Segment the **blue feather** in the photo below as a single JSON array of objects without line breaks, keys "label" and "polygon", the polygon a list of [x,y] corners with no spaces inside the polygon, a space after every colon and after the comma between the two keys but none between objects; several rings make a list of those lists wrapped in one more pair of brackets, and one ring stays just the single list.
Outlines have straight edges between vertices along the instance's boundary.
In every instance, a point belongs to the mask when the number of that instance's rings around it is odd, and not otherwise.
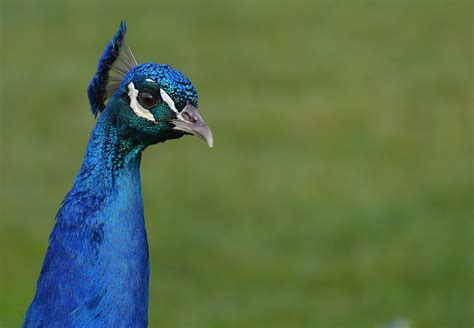
[{"label": "blue feather", "polygon": [[[84,161],[71,190],[65,198],[56,218],[56,223],[50,237],[48,249],[37,285],[37,292],[27,313],[23,327],[147,327],[149,262],[148,257],[148,247],[144,221],[139,168],[141,158],[139,148],[131,149],[130,145],[119,138],[120,131],[109,126],[108,122],[112,112],[105,111],[100,117],[90,139]],[[117,161],[123,156],[123,161]]]},{"label": "blue feather", "polygon": [[92,113],[96,117],[99,112],[103,111],[107,94],[106,91],[106,87],[109,80],[109,72],[112,66],[119,56],[121,48],[122,48],[126,32],[126,23],[123,19],[119,24],[119,29],[115,34],[111,41],[107,45],[98,63],[97,71],[89,83],[88,90],[87,90]]}]

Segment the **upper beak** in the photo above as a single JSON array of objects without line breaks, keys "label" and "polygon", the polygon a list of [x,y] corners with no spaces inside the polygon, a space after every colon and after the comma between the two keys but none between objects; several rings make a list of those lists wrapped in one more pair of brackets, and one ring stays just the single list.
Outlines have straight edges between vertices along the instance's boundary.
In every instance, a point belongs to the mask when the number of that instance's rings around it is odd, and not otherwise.
[{"label": "upper beak", "polygon": [[207,124],[204,121],[200,113],[197,108],[188,103],[184,108],[179,114],[177,119],[170,120],[171,123],[175,125],[174,129],[179,130],[196,136],[200,138],[208,143],[209,147],[213,148],[213,136],[211,131]]}]

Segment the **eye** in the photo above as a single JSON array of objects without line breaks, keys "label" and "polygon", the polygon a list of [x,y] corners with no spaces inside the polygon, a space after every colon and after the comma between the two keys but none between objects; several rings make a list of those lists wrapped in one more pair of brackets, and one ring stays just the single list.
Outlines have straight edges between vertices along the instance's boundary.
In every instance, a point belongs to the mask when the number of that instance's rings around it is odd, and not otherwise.
[{"label": "eye", "polygon": [[154,95],[152,91],[148,89],[141,89],[138,96],[138,101],[141,106],[146,109],[147,109],[151,108],[155,106],[159,103],[159,99],[158,97]]}]

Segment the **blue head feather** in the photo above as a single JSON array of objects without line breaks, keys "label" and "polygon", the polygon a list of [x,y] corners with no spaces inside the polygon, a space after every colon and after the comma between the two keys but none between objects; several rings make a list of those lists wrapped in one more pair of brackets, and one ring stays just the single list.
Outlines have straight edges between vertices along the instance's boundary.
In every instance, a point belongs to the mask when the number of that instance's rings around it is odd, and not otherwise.
[{"label": "blue head feather", "polygon": [[154,81],[173,98],[178,108],[182,108],[187,102],[197,107],[198,103],[198,98],[197,93],[190,80],[187,78],[180,72],[169,65],[165,64],[160,64],[152,62],[147,63],[141,64],[133,67],[123,79],[120,87],[125,88],[131,82],[138,80],[143,80],[150,79]]},{"label": "blue head feather", "polygon": [[98,63],[97,71],[90,82],[87,90],[92,113],[96,117],[98,113],[105,108],[105,101],[107,96],[106,87],[109,81],[109,72],[112,66],[119,56],[124,41],[126,30],[126,22],[122,20],[119,25],[119,29],[115,34],[111,41],[107,45]]},{"label": "blue head feather", "polygon": [[[120,22],[119,29],[107,45],[99,61],[97,71],[90,81],[88,88],[88,95],[92,113],[96,116],[105,109],[105,103],[106,99],[119,89],[123,92],[131,81],[150,79],[159,82],[160,87],[170,94],[178,106],[183,107],[187,102],[197,107],[197,94],[190,80],[180,72],[169,65],[150,62],[138,65],[135,61],[129,49],[129,57],[133,58],[125,61],[119,59],[124,48],[125,42],[126,24],[124,20]],[[120,75],[121,83],[111,87],[110,72],[115,70]],[[117,62],[122,65],[117,68]]]}]

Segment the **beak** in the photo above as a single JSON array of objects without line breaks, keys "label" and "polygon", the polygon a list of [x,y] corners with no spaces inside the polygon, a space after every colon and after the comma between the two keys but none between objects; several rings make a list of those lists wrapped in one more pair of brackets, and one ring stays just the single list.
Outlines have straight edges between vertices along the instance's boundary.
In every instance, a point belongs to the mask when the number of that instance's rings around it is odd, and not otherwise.
[{"label": "beak", "polygon": [[200,113],[197,108],[188,103],[184,108],[178,115],[178,119],[169,120],[171,123],[175,125],[174,129],[182,131],[186,133],[194,135],[198,137],[207,142],[207,143],[212,149],[213,145],[213,136],[211,131],[207,124],[204,121]]}]

